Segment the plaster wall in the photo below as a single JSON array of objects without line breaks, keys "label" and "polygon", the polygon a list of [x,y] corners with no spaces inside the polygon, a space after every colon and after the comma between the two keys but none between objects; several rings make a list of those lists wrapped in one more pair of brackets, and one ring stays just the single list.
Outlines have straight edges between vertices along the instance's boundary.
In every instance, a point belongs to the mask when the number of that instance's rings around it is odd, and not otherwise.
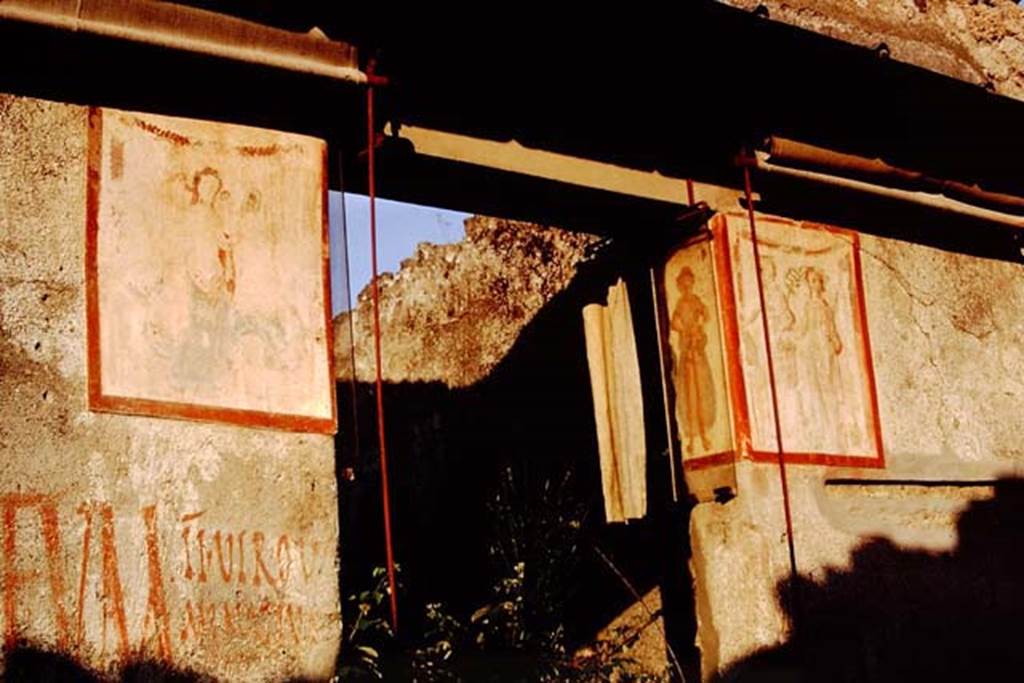
[{"label": "plaster wall", "polygon": [[[877,386],[886,468],[875,471],[792,464],[787,469],[798,573],[811,592],[835,590],[836,577],[857,575],[859,598],[868,606],[889,578],[871,572],[900,572],[899,558],[911,557],[934,570],[947,595],[963,590],[957,572],[965,543],[979,543],[979,538],[964,539],[964,514],[998,495],[1001,480],[1020,478],[1024,457],[1018,433],[1018,409],[1024,371],[1021,355],[1024,270],[1018,263],[983,259],[886,238],[860,235],[867,317]],[[741,461],[736,466],[738,496],[725,503],[702,503],[694,509],[690,526],[694,547],[693,565],[699,621],[698,639],[705,678],[732,671],[755,654],[779,646],[793,636],[794,614],[779,594],[790,573],[779,468],[776,464]],[[997,593],[999,557],[993,558],[992,567],[971,575],[985,591]],[[890,558],[890,564],[863,566],[869,551]],[[909,592],[921,576],[903,576]],[[893,634],[869,633],[863,637],[883,641]],[[910,612],[919,606],[893,604],[892,609]]]},{"label": "plaster wall", "polygon": [[294,677],[327,678],[333,673],[339,635],[336,490],[333,440],[330,436],[91,412],[87,409],[84,272],[87,112],[86,108],[0,94],[0,583],[0,625],[6,650],[23,645],[64,655],[81,667],[110,676],[141,662],[155,662],[174,670],[226,680],[280,680]]}]

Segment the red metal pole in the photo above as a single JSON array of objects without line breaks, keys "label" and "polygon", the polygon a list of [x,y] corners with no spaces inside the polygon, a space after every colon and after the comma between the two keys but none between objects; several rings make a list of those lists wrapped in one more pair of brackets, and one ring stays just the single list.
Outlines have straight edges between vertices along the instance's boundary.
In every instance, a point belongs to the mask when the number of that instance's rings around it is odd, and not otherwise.
[{"label": "red metal pole", "polygon": [[788,483],[784,458],[784,447],[779,414],[776,382],[765,296],[764,292],[760,253],[756,230],[749,166],[743,165],[744,184],[752,242],[766,353],[775,430],[777,438],[779,471],[783,498],[787,541],[792,581],[796,590],[797,569]]},{"label": "red metal pole", "polygon": [[376,382],[376,397],[384,528],[392,630],[397,636],[398,628],[397,589],[392,538],[385,431],[384,408],[382,390],[382,366],[380,320],[375,206],[375,155],[376,139],[374,115],[374,90],[372,85],[367,88],[368,183],[372,276],[371,285],[373,310]]}]

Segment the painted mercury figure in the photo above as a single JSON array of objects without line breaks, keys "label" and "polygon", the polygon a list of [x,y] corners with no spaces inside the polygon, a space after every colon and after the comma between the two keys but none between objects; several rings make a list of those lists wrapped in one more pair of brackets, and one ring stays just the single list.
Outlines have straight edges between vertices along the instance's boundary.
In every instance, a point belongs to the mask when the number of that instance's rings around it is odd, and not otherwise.
[{"label": "painted mercury figure", "polygon": [[699,438],[702,449],[706,451],[710,448],[709,432],[715,420],[715,400],[710,368],[706,351],[708,339],[704,327],[710,318],[706,305],[693,291],[695,279],[692,269],[684,265],[676,279],[680,295],[671,317],[670,328],[674,337],[672,347],[676,353],[674,369],[674,381],[676,393],[677,421],[686,440],[685,448],[688,454],[693,454],[695,442]]}]

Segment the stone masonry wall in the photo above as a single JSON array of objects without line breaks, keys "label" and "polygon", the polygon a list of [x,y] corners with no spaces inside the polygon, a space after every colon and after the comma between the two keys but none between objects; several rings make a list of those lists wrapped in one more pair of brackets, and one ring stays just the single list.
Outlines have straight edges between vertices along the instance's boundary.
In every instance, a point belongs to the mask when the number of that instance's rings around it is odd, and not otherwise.
[{"label": "stone masonry wall", "polygon": [[[570,283],[587,246],[597,240],[594,236],[497,218],[474,216],[465,222],[466,239],[453,245],[419,244],[415,254],[402,262],[399,272],[382,274],[380,281],[383,377],[388,382],[439,381],[452,388],[469,386],[483,378],[509,351],[523,328],[550,299]],[[375,374],[372,329],[372,305],[369,286],[360,293],[353,313],[341,313],[335,320],[335,366],[340,380],[352,375],[354,348],[356,378],[370,382]]]},{"label": "stone masonry wall", "polygon": [[1024,98],[1024,10],[1012,0],[765,0],[720,0],[726,4],[749,10],[764,4],[771,18],[851,43],[871,48],[885,42],[892,58],[979,85],[990,84],[996,92],[1018,99]]}]

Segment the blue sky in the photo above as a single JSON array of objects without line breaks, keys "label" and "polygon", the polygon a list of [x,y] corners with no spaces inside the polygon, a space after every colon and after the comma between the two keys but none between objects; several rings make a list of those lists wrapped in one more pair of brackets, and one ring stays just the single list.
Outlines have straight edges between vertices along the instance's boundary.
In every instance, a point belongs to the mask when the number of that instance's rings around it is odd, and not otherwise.
[{"label": "blue sky", "polygon": [[[380,273],[397,271],[402,260],[411,256],[420,242],[429,242],[439,244],[457,242],[463,239],[465,234],[463,223],[469,214],[430,207],[378,199],[376,203],[378,264]],[[350,270],[351,298],[353,302],[360,291],[370,282],[371,270],[369,228],[369,204],[367,196],[331,191],[329,195],[329,207],[331,260],[332,315],[348,309],[348,300],[344,290],[346,261],[341,239],[343,219],[347,229],[348,266]]]}]

